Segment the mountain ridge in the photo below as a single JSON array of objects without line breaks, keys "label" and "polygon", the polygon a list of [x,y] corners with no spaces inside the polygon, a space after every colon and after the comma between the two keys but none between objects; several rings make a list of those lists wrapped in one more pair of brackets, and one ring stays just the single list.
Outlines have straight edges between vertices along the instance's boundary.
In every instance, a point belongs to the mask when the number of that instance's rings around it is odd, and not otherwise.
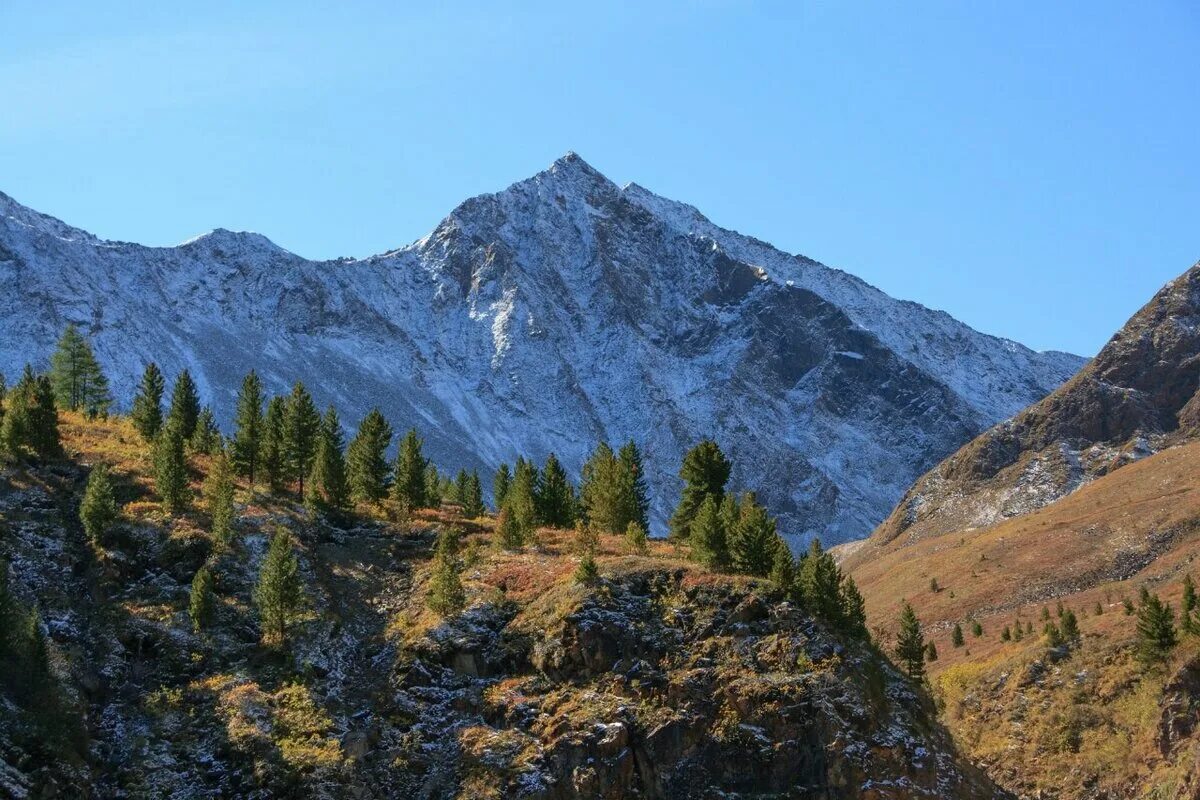
[{"label": "mountain ridge", "polygon": [[[0,310],[0,334],[17,345],[4,351],[0,369],[13,374],[24,361],[42,362],[63,324],[76,321],[90,334],[120,396],[129,394],[146,360],[157,360],[170,374],[188,366],[205,398],[227,422],[240,374],[255,366],[274,392],[302,378],[322,403],[339,402],[349,423],[365,412],[353,398],[373,397],[401,428],[418,425],[440,465],[488,470],[520,453],[540,459],[553,450],[575,474],[594,441],[638,439],[646,450],[659,530],[679,485],[674,473],[683,450],[703,435],[715,435],[745,467],[733,476],[736,486],[760,489],[798,546],[815,534],[835,543],[867,534],[917,474],[976,433],[1047,393],[1084,362],[1070,354],[1036,353],[1016,343],[978,333],[944,313],[893,298],[855,277],[715,225],[691,206],[657,196],[634,183],[621,188],[573,153],[529,178],[458,204],[429,234],[406,246],[362,259],[309,261],[255,234],[216,230],[169,249],[105,241],[0,195],[0,272],[19,290]],[[863,473],[854,463],[866,452],[876,462]],[[787,475],[786,486],[765,476]]]}]

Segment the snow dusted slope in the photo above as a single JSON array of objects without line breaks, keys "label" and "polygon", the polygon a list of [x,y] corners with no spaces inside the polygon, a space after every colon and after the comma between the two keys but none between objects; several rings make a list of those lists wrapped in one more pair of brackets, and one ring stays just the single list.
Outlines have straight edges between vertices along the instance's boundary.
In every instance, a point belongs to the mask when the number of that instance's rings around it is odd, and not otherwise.
[{"label": "snow dusted slope", "polygon": [[546,170],[501,192],[466,200],[426,237],[407,247],[363,260],[307,261],[254,234],[217,230],[170,249],[103,241],[0,196],[0,277],[9,289],[0,300],[0,368],[12,377],[26,360],[44,364],[63,325],[72,320],[89,332],[121,398],[129,398],[146,360],[155,359],[170,376],[186,365],[226,423],[242,373],[254,366],[276,392],[301,378],[321,403],[335,402],[349,424],[377,403],[399,429],[416,424],[440,467],[489,470],[521,453],[540,459],[553,450],[576,472],[595,441],[636,439],[646,452],[656,525],[661,526],[677,496],[681,452],[704,435],[714,435],[735,461],[734,485],[757,490],[798,544],[814,533],[831,543],[866,536],[919,474],[986,427],[1045,395],[1081,367],[1084,359],[1061,353],[1035,353],[1017,344],[980,334],[940,312],[891,298],[853,277],[714,225],[690,207],[658,197],[636,185],[619,188],[572,153]]}]

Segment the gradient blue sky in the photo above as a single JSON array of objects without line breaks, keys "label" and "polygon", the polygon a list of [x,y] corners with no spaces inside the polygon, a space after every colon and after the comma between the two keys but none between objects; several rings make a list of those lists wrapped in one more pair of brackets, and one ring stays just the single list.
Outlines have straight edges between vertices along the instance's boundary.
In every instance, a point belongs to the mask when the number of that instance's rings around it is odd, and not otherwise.
[{"label": "gradient blue sky", "polygon": [[3,0],[0,5],[0,192],[104,237],[169,245],[213,227],[256,230],[305,257],[364,256],[418,239],[468,195],[504,188],[573,149],[618,183],[632,181],[700,208],[714,221],[855,273],[894,295],[943,309],[978,328],[1035,346],[1091,354],[1161,285],[1200,258],[1200,7],[1193,3],[644,3],[451,3],[202,3],[54,3]]}]

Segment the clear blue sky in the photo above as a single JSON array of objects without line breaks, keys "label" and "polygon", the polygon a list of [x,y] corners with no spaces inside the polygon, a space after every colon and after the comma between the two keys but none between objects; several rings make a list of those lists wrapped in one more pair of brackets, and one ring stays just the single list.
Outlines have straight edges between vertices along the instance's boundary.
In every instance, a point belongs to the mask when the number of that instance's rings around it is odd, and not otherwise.
[{"label": "clear blue sky", "polygon": [[1163,283],[1200,258],[1200,8],[1194,3],[754,3],[750,2],[634,3],[508,3],[402,4],[261,2],[198,4],[0,1],[0,191],[106,238],[170,245],[212,227],[256,230],[305,257],[364,256],[417,239],[466,196],[505,187],[573,149],[620,184],[631,180],[701,208],[712,220],[855,273],[895,295],[943,309],[978,328],[1035,346],[1090,354]]}]

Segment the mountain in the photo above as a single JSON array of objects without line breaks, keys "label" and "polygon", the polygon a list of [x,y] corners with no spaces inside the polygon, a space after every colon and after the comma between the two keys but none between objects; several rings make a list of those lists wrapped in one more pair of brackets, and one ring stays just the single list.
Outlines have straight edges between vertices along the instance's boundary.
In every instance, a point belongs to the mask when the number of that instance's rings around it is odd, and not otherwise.
[{"label": "mountain", "polygon": [[981,527],[1046,506],[1092,480],[1168,446],[1192,438],[1200,428],[1200,267],[1199,263],[1166,285],[1113,336],[1100,353],[1069,382],[1016,416],[989,429],[918,480],[888,518],[854,556],[855,560],[872,558],[878,550],[902,546],[927,537]]},{"label": "mountain", "polygon": [[1035,353],[1013,342],[980,334],[941,312],[892,298],[854,277],[713,224],[692,207],[662,198],[634,184],[620,188],[572,153],[509,189],[464,201],[427,236],[410,245],[369,259],[313,262],[294,255],[259,235],[217,230],[168,249],[105,241],[0,196],[0,276],[10,289],[0,301],[0,369],[13,376],[26,360],[43,364],[66,322],[77,322],[92,338],[119,398],[129,398],[145,363],[155,359],[169,376],[190,368],[203,396],[228,425],[239,378],[253,366],[277,393],[300,378],[321,404],[334,402],[351,423],[376,402],[398,427],[417,426],[440,467],[488,470],[520,453],[539,460],[552,450],[575,474],[595,442],[634,439],[644,448],[654,525],[660,531],[681,486],[675,474],[683,451],[705,435],[716,438],[734,461],[733,486],[756,489],[797,546],[815,533],[831,543],[864,536],[883,518],[912,480],[977,433],[1047,394],[1085,362],[1066,353]]}]

